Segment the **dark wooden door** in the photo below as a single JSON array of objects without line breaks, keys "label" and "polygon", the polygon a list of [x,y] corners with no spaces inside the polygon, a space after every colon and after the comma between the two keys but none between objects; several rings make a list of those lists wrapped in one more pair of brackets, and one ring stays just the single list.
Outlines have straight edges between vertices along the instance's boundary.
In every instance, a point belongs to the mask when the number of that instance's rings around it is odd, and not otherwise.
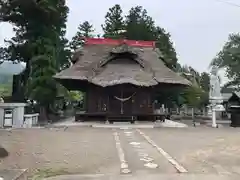
[{"label": "dark wooden door", "polygon": [[123,99],[126,100],[122,102],[122,108],[123,114],[131,115],[132,113],[133,107],[132,109],[133,102],[132,104],[132,99],[134,95],[134,92],[123,92]]},{"label": "dark wooden door", "polygon": [[117,96],[117,97],[121,94],[117,91],[111,91],[113,92],[109,92],[109,112],[110,114],[114,114],[115,115],[120,114],[121,105],[119,101],[120,100],[118,100],[114,97]]},{"label": "dark wooden door", "polygon": [[151,95],[149,92],[145,91],[140,91],[142,92],[138,92],[135,97],[134,106],[134,112],[138,114],[149,114],[153,113],[153,111]]},{"label": "dark wooden door", "polygon": [[122,115],[131,115],[132,113],[132,99],[134,95],[134,92],[130,91],[125,91],[121,89],[117,89],[109,93],[109,109],[111,114]]}]

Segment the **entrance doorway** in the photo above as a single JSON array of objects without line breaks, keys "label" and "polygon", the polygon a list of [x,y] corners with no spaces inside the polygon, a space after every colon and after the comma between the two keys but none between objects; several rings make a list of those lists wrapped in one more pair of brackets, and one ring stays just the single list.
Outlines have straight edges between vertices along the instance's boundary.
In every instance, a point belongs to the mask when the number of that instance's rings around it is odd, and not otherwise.
[{"label": "entrance doorway", "polygon": [[130,115],[132,114],[133,106],[133,98],[135,94],[136,93],[132,91],[128,91],[123,89],[117,89],[113,91],[109,94],[109,110],[111,114],[122,115]]}]

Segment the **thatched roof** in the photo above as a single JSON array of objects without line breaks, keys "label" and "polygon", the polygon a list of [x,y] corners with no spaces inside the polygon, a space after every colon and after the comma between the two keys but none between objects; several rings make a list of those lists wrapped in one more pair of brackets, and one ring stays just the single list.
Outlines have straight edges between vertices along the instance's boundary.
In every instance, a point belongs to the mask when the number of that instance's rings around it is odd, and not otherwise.
[{"label": "thatched roof", "polygon": [[159,54],[155,48],[149,47],[130,47],[126,45],[119,46],[113,45],[85,45],[81,51],[76,51],[73,57],[73,60],[75,64],[59,73],[54,76],[56,79],[63,80],[70,79],[86,81],[103,87],[116,85],[120,84],[127,83],[139,86],[143,86],[147,87],[156,85],[160,83],[167,83],[174,84],[189,85],[189,81],[180,76],[165,66],[163,62],[159,58]]}]

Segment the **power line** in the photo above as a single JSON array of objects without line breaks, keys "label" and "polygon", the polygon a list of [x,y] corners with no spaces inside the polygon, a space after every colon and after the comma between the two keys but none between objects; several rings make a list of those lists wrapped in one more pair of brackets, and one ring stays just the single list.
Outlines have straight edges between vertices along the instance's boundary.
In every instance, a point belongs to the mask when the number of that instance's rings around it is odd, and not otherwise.
[{"label": "power line", "polygon": [[240,4],[235,4],[237,3],[230,2],[223,0],[214,0],[216,1],[227,4],[231,6],[238,7],[240,8]]}]

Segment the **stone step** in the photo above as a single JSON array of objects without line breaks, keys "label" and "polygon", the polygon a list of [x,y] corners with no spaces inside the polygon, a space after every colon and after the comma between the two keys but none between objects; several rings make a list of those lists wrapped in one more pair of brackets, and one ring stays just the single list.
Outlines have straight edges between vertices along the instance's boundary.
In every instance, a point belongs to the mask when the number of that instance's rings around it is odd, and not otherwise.
[{"label": "stone step", "polygon": [[154,125],[152,124],[117,124],[113,123],[115,124],[93,124],[92,127],[95,128],[114,128],[118,129],[118,128],[122,129],[123,128],[128,128],[126,129],[131,128],[154,128]]}]

